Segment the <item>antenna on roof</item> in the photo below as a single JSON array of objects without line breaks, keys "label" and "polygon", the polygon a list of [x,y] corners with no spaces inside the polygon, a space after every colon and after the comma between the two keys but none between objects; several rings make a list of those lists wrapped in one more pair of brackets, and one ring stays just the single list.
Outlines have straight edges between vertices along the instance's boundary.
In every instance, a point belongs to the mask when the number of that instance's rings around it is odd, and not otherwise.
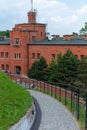
[{"label": "antenna on roof", "polygon": [[33,11],[33,0],[31,0],[31,11]]}]

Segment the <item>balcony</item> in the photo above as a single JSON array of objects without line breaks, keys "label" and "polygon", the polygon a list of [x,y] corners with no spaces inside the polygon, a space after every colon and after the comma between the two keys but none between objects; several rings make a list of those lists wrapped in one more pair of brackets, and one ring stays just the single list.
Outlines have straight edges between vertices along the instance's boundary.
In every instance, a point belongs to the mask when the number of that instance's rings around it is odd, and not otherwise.
[{"label": "balcony", "polygon": [[14,43],[14,44],[11,45],[15,47],[20,47],[20,44],[18,44]]}]

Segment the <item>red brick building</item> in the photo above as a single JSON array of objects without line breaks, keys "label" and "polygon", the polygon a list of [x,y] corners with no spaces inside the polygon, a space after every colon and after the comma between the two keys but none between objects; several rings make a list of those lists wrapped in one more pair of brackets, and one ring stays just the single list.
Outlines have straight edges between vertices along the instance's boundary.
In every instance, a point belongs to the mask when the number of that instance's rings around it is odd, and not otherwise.
[{"label": "red brick building", "polygon": [[61,37],[58,35],[54,35],[50,38],[46,38],[46,24],[38,23],[36,21],[36,11],[33,10],[28,13],[28,23],[22,24],[16,24],[15,26],[10,33],[10,38],[8,38],[0,37],[0,70],[8,71],[15,74],[19,74],[26,75],[27,71],[31,66],[34,61],[37,60],[42,56],[46,58],[48,64],[51,61],[52,57],[57,58],[58,53],[62,52],[63,55],[69,48],[76,56],[77,54],[78,58],[83,58],[85,54],[86,56],[87,54],[87,35],[82,36],[84,37],[80,37],[73,35],[65,35],[62,37]]}]

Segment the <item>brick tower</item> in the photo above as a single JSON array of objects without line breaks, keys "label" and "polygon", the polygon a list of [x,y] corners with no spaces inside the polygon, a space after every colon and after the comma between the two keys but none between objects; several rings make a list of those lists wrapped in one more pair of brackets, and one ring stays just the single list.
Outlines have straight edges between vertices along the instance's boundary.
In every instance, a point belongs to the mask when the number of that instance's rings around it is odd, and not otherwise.
[{"label": "brick tower", "polygon": [[36,23],[36,11],[35,10],[33,11],[28,12],[28,23]]},{"label": "brick tower", "polygon": [[11,58],[10,65],[10,72],[13,73],[24,75],[28,74],[27,73],[28,68],[29,69],[31,65],[30,66],[31,60],[30,62],[29,56],[31,57],[29,53],[30,51],[29,45],[34,43],[35,45],[36,43],[37,42],[43,40],[46,38],[46,24],[38,23],[36,21],[36,12],[33,8],[33,0],[31,0],[31,8],[29,12],[28,13],[28,23],[18,24],[16,24],[10,33],[10,45],[11,43],[10,50],[10,57],[11,55],[10,60]]},{"label": "brick tower", "polygon": [[28,23],[36,23],[36,10],[33,9],[33,0],[31,0],[31,9],[28,13]]}]

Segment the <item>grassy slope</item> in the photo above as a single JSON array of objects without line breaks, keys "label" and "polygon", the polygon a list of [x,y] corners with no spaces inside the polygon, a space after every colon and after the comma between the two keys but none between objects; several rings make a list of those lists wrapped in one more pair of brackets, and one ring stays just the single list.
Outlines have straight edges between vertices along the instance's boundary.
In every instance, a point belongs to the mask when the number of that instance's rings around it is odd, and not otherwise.
[{"label": "grassy slope", "polygon": [[0,130],[8,130],[8,128],[16,122],[22,117],[24,116],[29,108],[30,106],[31,108],[32,102],[32,98],[26,90],[18,85],[19,84],[14,83],[4,74],[0,72]]}]

